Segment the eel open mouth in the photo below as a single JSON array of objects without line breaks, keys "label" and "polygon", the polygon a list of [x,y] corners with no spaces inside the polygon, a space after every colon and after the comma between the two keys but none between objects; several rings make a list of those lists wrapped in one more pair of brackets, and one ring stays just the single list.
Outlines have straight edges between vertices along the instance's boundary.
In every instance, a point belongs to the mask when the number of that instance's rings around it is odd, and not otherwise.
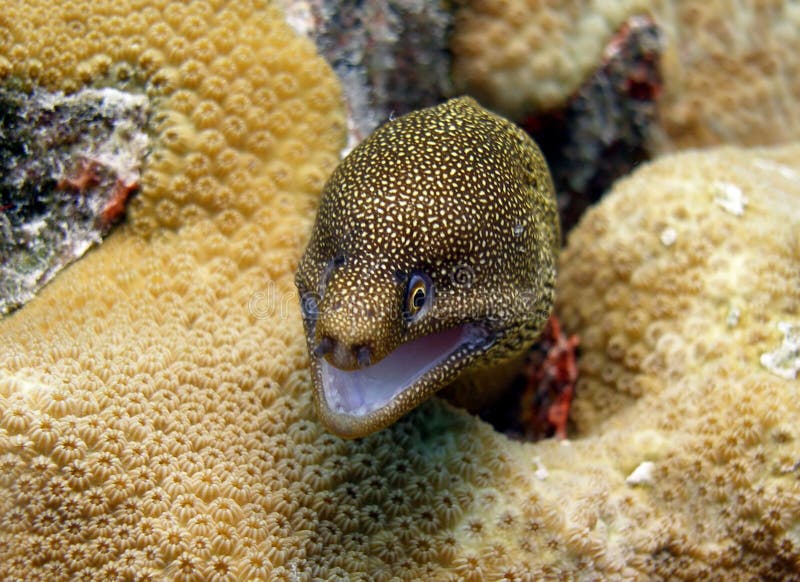
[{"label": "eel open mouth", "polygon": [[[457,326],[404,343],[375,364],[360,369],[348,371],[339,369],[332,365],[323,357],[319,359],[319,377],[322,387],[323,404],[333,415],[357,418],[364,418],[392,403],[402,393],[413,388],[441,365],[449,366],[456,373],[463,368],[468,356],[482,352],[494,342],[481,326],[467,323]],[[441,377],[448,380],[455,374],[450,373]]]}]

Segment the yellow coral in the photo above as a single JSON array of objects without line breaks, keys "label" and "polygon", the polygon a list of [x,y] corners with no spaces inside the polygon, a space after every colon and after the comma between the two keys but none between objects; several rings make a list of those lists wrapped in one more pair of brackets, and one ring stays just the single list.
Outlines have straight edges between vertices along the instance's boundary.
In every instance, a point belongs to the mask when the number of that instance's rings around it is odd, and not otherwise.
[{"label": "yellow coral", "polygon": [[[36,299],[0,323],[0,579],[375,579],[523,579],[676,575],[699,577],[704,568],[763,575],[800,568],[798,548],[797,413],[795,384],[758,368],[757,352],[781,343],[769,322],[797,310],[797,285],[783,278],[787,255],[800,249],[787,207],[797,208],[797,186],[788,162],[798,149],[750,154],[734,151],[670,159],[646,169],[583,222],[567,253],[562,306],[569,324],[583,335],[596,389],[580,388],[577,421],[583,437],[566,446],[550,441],[527,446],[509,441],[472,417],[434,400],[392,427],[363,440],[346,442],[327,434],[314,419],[307,362],[292,273],[309,230],[317,195],[343,141],[344,125],[334,78],[306,42],[294,38],[277,13],[249,2],[96,2],[0,4],[8,31],[0,55],[23,77],[46,61],[45,47],[69,47],[65,34],[37,41],[37,25],[66,26],[69,7],[83,39],[48,79],[48,88],[76,88],[120,69],[120,58],[130,59],[126,75],[148,91],[159,78],[168,86],[155,92],[158,148],[144,172],[144,187],[127,225],[63,273]],[[736,337],[755,347],[741,347],[723,333],[704,343],[695,339],[730,313],[723,290],[734,288],[742,302]],[[661,234],[636,223],[645,213],[676,231],[673,260],[658,255]],[[634,319],[626,290],[640,279],[655,290],[647,308]],[[732,189],[707,187],[715,179],[742,187],[748,201],[742,216],[727,215]],[[653,462],[653,485],[626,486],[625,478],[643,459]],[[733,259],[737,243],[761,279]],[[644,353],[630,358],[631,337],[650,343]],[[713,355],[709,371],[687,345]],[[596,298],[615,285],[614,309]],[[58,77],[73,58],[76,81]],[[623,382],[638,365],[651,373]],[[609,338],[615,338],[612,360],[604,354]],[[237,82],[252,88],[232,98]],[[664,300],[674,289],[681,294],[677,301]],[[728,272],[742,274],[733,288]],[[713,254],[724,243],[729,254]]]},{"label": "yellow coral", "polygon": [[[606,426],[609,413],[628,409],[635,402],[663,391],[701,369],[705,375],[713,362],[725,361],[728,370],[720,379],[732,374],[729,358],[750,363],[745,371],[761,368],[760,355],[780,346],[778,323],[796,319],[800,277],[793,265],[800,247],[796,229],[800,214],[796,193],[800,184],[795,147],[776,151],[754,150],[751,154],[729,149],[704,156],[692,155],[668,159],[638,172],[635,178],[618,183],[613,200],[585,216],[581,229],[571,238],[563,266],[559,300],[566,325],[582,328],[582,397],[577,404],[575,418],[582,433],[591,433]],[[669,184],[656,200],[657,212],[633,202],[646,182]],[[613,218],[615,214],[627,216],[624,223]],[[674,423],[682,422],[673,407]],[[747,237],[736,234],[746,227]],[[613,255],[613,263],[604,259]]]},{"label": "yellow coral", "polygon": [[533,2],[524,0],[470,0],[458,9],[451,46],[454,54],[453,76],[456,90],[474,95],[486,105],[517,119],[522,115],[560,106],[599,65],[604,47],[627,17],[648,12],[648,0],[618,0],[614,3],[582,0]]},{"label": "yellow coral", "polygon": [[659,66],[664,79],[664,92],[660,102],[659,130],[653,145],[658,149],[681,148],[726,143],[749,145],[782,143],[796,138],[800,129],[800,11],[793,2],[736,3],[729,0],[619,0],[615,2],[528,2],[524,0],[471,0],[458,10],[452,45],[454,56],[454,79],[457,90],[475,95],[486,105],[514,117],[562,106],[602,62],[604,48],[625,19],[638,15],[651,15],[663,34],[664,52]]},{"label": "yellow coral", "polygon": [[683,0],[665,4],[659,15],[659,21],[666,33],[666,49],[662,62],[665,91],[660,103],[660,124],[667,142],[658,144],[662,147],[696,147],[723,143],[749,145],[775,144],[796,140],[800,132],[800,12],[796,3],[783,1],[745,4],[724,0]]},{"label": "yellow coral", "polygon": [[[679,576],[694,578],[711,571],[732,569],[775,578],[800,571],[800,541],[796,530],[800,514],[792,508],[800,499],[797,476],[800,447],[794,428],[800,420],[796,382],[786,379],[787,370],[765,367],[762,355],[781,347],[786,327],[800,325],[800,237],[800,145],[774,149],[723,149],[664,158],[616,185],[612,195],[584,217],[563,254],[557,308],[567,329],[581,330],[583,353],[573,417],[581,440],[624,440],[621,466],[632,472],[640,462],[653,461],[653,473],[645,489],[662,514],[681,524],[680,545],[648,558],[647,566],[664,578]],[[740,564],[735,557],[745,546],[747,550]],[[628,456],[638,448],[639,458]],[[695,558],[678,557],[688,552]]]}]

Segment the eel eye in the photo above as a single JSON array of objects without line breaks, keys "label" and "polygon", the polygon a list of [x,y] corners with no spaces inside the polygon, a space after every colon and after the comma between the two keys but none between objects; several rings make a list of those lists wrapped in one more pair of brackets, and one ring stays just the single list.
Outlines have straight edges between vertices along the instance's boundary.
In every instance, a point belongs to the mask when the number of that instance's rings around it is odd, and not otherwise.
[{"label": "eel eye", "polygon": [[414,321],[426,313],[432,303],[433,295],[433,285],[431,280],[425,273],[413,273],[408,280],[405,294],[404,307],[404,316],[409,321]]}]

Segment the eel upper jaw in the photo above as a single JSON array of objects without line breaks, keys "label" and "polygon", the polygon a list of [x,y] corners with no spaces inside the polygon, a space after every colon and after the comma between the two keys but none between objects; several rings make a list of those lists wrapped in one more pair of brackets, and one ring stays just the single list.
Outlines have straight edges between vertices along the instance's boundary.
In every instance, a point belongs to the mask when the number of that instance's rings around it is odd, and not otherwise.
[{"label": "eel upper jaw", "polygon": [[495,343],[496,337],[479,324],[466,323],[404,343],[379,361],[365,368],[349,371],[336,368],[323,357],[312,356],[312,366],[315,376],[316,402],[319,415],[328,428],[341,436],[358,437],[385,427],[429,397],[433,391],[424,387],[434,385],[443,386]]}]

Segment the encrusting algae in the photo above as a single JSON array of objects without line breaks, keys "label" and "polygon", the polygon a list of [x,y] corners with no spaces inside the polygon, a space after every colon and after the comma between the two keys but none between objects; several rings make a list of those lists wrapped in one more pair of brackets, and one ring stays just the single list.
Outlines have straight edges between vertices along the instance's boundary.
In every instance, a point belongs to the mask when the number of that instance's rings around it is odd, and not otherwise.
[{"label": "encrusting algae", "polygon": [[[307,42],[294,37],[276,11],[247,2],[18,3],[0,3],[2,71],[48,88],[72,91],[125,65],[146,90],[163,78],[156,108],[161,120],[128,222],[101,246],[60,274],[37,298],[0,323],[0,578],[33,580],[240,580],[516,580],[598,578],[792,577],[800,570],[797,384],[760,367],[759,356],[782,345],[778,321],[795,322],[798,302],[797,265],[798,149],[693,153],[648,165],[600,204],[575,231],[562,262],[561,305],[568,330],[582,334],[584,386],[578,388],[575,419],[580,438],[566,445],[548,441],[524,445],[510,441],[480,421],[434,398],[391,427],[362,440],[344,441],[326,432],[315,418],[302,324],[292,279],[323,182],[335,165],[345,128],[337,83]],[[731,194],[734,185],[748,200],[740,217],[715,202]],[[252,300],[266,289],[293,300],[285,311]],[[652,478],[634,487],[624,479],[649,460]]]}]

